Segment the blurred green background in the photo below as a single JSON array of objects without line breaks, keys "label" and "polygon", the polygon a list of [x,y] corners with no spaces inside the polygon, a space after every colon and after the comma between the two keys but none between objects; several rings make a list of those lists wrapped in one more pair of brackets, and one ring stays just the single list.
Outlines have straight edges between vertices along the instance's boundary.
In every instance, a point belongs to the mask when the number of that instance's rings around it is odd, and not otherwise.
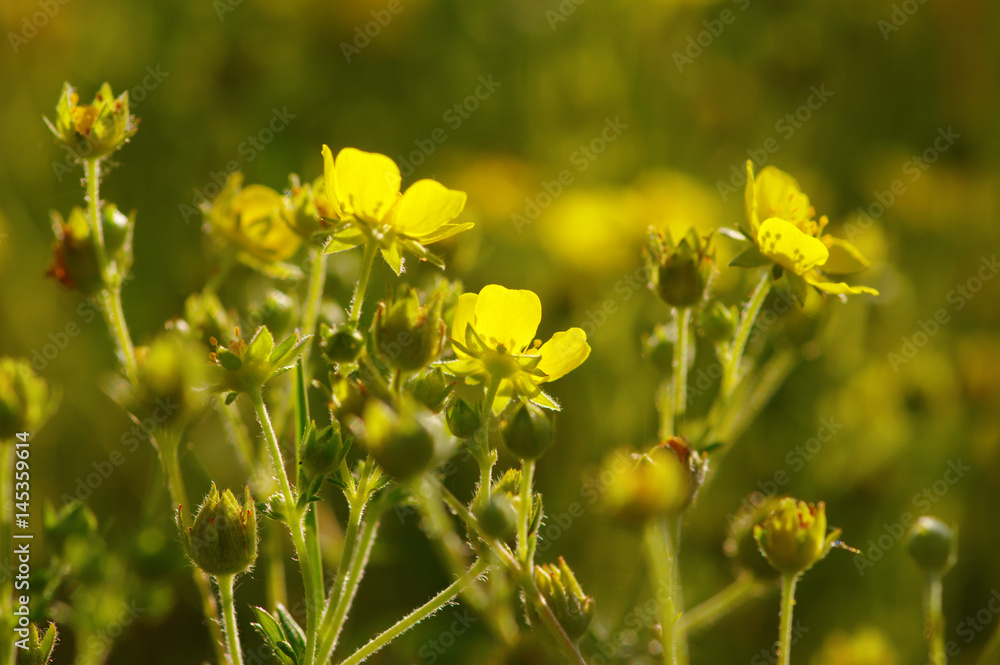
[{"label": "blurred green background", "polygon": [[[558,444],[539,465],[538,480],[550,518],[543,561],[564,555],[598,602],[597,634],[611,640],[635,600],[639,539],[600,515],[582,490],[603,455],[620,444],[647,446],[655,440],[657,368],[642,356],[642,337],[670,314],[651,292],[631,286],[646,228],[733,227],[743,215],[741,173],[748,156],[795,174],[816,206],[874,262],[860,280],[881,290],[880,298],[828,302],[824,331],[802,347],[800,363],[686,518],[683,564],[688,604],[708,597],[732,579],[721,548],[728,516],[784,469],[782,492],[826,503],[830,522],[874,561],[861,575],[854,555],[836,550],[800,584],[797,615],[806,630],[794,649],[797,662],[819,659],[827,633],[877,625],[904,663],[923,658],[919,574],[897,542],[874,562],[878,541],[905,514],[927,510],[914,496],[930,488],[930,512],[960,526],[960,563],[946,579],[947,637],[961,648],[955,663],[971,663],[998,622],[991,612],[986,630],[959,633],[959,622],[985,608],[1000,581],[994,508],[1000,501],[1000,287],[988,267],[1000,239],[1000,90],[1000,6],[992,2],[791,1],[545,0],[534,2],[235,0],[150,2],[5,0],[0,13],[0,348],[4,354],[37,357],[36,370],[65,393],[61,410],[37,439],[34,497],[58,502],[118,449],[131,421],[99,388],[114,361],[108,334],[80,298],[43,275],[51,260],[48,210],[67,212],[82,201],[79,170],[72,171],[40,118],[52,112],[64,80],[73,83],[86,101],[106,79],[116,92],[128,89],[141,127],[102,182],[102,197],[125,210],[137,209],[135,277],[124,290],[125,310],[137,344],[148,340],[204,282],[212,266],[195,206],[234,159],[250,181],[283,189],[290,171],[310,180],[321,173],[320,144],[384,152],[401,163],[407,181],[430,176],[470,194],[464,218],[478,226],[447,245],[448,273],[474,291],[489,283],[536,290],[545,303],[541,336],[590,321],[591,359],[552,390],[564,403]],[[89,496],[112,548],[136,555],[107,615],[135,600],[140,609],[111,653],[110,663],[194,663],[210,654],[153,453],[143,442]],[[387,520],[344,641],[354,647],[439,589],[447,578],[412,516]],[[776,639],[777,596],[755,601],[690,643],[694,662],[771,662],[759,655]],[[453,621],[448,609],[372,660],[385,664],[491,662],[490,640],[477,626],[442,653],[426,649]],[[209,476],[233,488],[243,482],[216,424],[195,431],[183,462],[192,496],[206,491]],[[360,257],[355,253],[333,259],[327,293],[345,304]],[[739,273],[727,269],[717,284],[734,303],[748,292]],[[779,347],[796,338],[793,320],[783,315],[767,327]],[[824,422],[837,424],[835,435],[806,458],[794,450],[819,434]],[[626,636],[625,662],[652,662],[645,645]],[[260,583],[246,580],[237,600],[261,603]],[[969,468],[937,494],[950,461]],[[426,286],[434,271],[415,265],[406,278]],[[464,465],[453,483],[464,491],[474,480]],[[55,662],[72,663],[73,643],[67,638]],[[373,285],[398,282],[382,264]],[[950,320],[928,335],[940,308]],[[576,501],[584,516],[566,519]],[[247,648],[260,645],[247,626]]]}]

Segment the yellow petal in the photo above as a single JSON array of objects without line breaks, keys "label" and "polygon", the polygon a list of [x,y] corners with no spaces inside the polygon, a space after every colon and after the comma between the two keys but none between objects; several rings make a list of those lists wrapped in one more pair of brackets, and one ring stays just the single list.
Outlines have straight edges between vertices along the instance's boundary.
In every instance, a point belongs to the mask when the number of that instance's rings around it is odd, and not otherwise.
[{"label": "yellow petal", "polygon": [[398,168],[391,158],[381,154],[365,152],[354,148],[345,148],[339,152],[335,161],[335,192],[345,213],[354,215],[369,223],[376,224],[383,223],[398,198],[401,176]]},{"label": "yellow petal", "polygon": [[458,216],[462,211],[466,202],[466,193],[448,189],[436,181],[429,179],[422,179],[410,186],[403,195],[393,215],[393,225],[398,233],[418,239],[433,233],[440,227]]},{"label": "yellow petal", "polygon": [[836,295],[850,295],[869,294],[877,297],[880,293],[875,289],[863,286],[851,286],[843,282],[831,282],[823,281],[820,275],[814,271],[803,276],[808,283],[821,291]]},{"label": "yellow petal", "polygon": [[792,223],[802,229],[812,219],[813,211],[807,195],[803,193],[797,181],[790,175],[772,166],[767,166],[757,175],[755,183],[756,211],[758,218],[778,217]]},{"label": "yellow petal", "polygon": [[586,334],[581,328],[572,328],[566,331],[556,333],[540,348],[539,353],[542,359],[537,368],[547,375],[542,381],[553,381],[563,376],[579,366],[586,360],[592,350],[587,342]]},{"label": "yellow petal", "polygon": [[822,266],[822,271],[829,274],[846,275],[861,272],[869,267],[870,263],[853,244],[848,241],[825,234],[821,239],[829,251],[829,258]]},{"label": "yellow petal", "polygon": [[322,148],[322,153],[324,165],[324,190],[330,205],[335,215],[339,218],[343,217],[341,204],[337,194],[335,174],[335,164],[332,152],[328,146],[324,144]]},{"label": "yellow petal", "polygon": [[[458,298],[454,314],[451,331],[451,337],[460,343],[467,346],[466,341],[466,329],[469,323],[474,325],[475,321],[475,311],[478,294],[472,293],[464,293]],[[456,348],[456,354],[460,353]]]},{"label": "yellow petal", "polygon": [[483,337],[504,345],[508,351],[517,351],[531,344],[541,319],[541,304],[537,295],[530,290],[511,290],[499,285],[488,285],[481,290],[475,308],[475,330]]},{"label": "yellow petal", "polygon": [[778,218],[770,218],[761,223],[758,232],[758,245],[762,253],[776,263],[798,275],[802,275],[825,262],[830,254],[821,240],[804,233],[792,223]]}]

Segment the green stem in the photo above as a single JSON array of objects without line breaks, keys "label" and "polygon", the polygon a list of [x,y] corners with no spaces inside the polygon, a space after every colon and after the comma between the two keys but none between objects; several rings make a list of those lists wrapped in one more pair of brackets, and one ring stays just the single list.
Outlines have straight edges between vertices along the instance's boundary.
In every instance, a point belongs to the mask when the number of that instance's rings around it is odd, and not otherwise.
[{"label": "green stem", "polygon": [[748,601],[762,594],[768,587],[758,581],[751,574],[742,574],[729,585],[710,598],[684,613],[679,622],[686,635],[707,628]]},{"label": "green stem", "polygon": [[689,334],[692,312],[691,308],[678,308],[676,312],[677,332],[677,342],[674,347],[673,368],[673,426],[675,434],[679,434],[680,425],[686,411],[687,395],[687,382]]},{"label": "green stem", "polygon": [[450,603],[461,593],[464,588],[487,570],[488,564],[487,560],[480,559],[469,569],[467,573],[423,605],[374,638],[363,647],[346,659],[341,665],[357,665],[375,653],[412,627],[430,616]]},{"label": "green stem", "polygon": [[944,634],[945,623],[942,608],[942,585],[941,576],[936,573],[930,573],[927,577],[924,593],[924,608],[930,665],[947,665],[947,656],[945,651]]},{"label": "green stem", "polygon": [[15,656],[13,633],[14,624],[13,603],[13,579],[14,581],[12,522],[13,501],[12,497],[15,456],[15,441],[0,441],[0,632],[0,665],[13,665]]},{"label": "green stem", "polygon": [[779,635],[778,652],[778,665],[789,665],[790,659],[791,638],[793,618],[793,612],[795,603],[794,596],[800,573],[782,575],[781,583],[781,601]]},{"label": "green stem", "polygon": [[137,385],[138,379],[137,363],[134,348],[124,316],[122,305],[120,284],[106,287],[103,292],[104,309],[107,322],[116,343],[118,354],[126,373],[126,377],[132,385]]},{"label": "green stem", "polygon": [[377,242],[370,237],[365,244],[364,252],[359,279],[356,285],[349,317],[349,322],[356,324],[360,321],[362,307],[375,258],[378,248]]},{"label": "green stem", "polygon": [[345,543],[354,543],[349,559],[346,547],[340,563],[344,573],[342,583],[334,588],[339,592],[335,603],[328,604],[320,628],[320,634],[317,663],[325,663],[329,661],[337,645],[344,623],[349,612],[368,561],[380,522],[381,517],[388,504],[381,505],[378,501],[364,522],[360,534],[360,539],[356,536],[350,540],[345,539]]},{"label": "green stem", "polygon": [[474,434],[469,444],[480,469],[480,482],[473,503],[474,510],[478,512],[484,509],[492,493],[492,470],[497,460],[497,453],[489,449],[489,431],[492,414],[492,404],[499,389],[500,382],[494,379],[488,386],[483,400],[480,405],[480,410],[482,426]]},{"label": "green stem", "polygon": [[[158,442],[154,440],[154,446],[158,452],[162,469],[166,477],[171,500],[180,516],[180,529],[187,529],[191,523],[191,515],[178,456],[181,434],[164,431]],[[192,568],[193,579],[202,601],[202,611],[206,619],[218,663],[222,665],[227,662],[224,647],[224,638],[220,624],[217,605],[207,575],[198,568]]]},{"label": "green stem", "polygon": [[660,603],[661,617],[661,638],[664,665],[687,665],[687,655],[686,640],[683,630],[678,621],[682,606],[680,595],[676,548],[665,520],[658,522],[651,522],[646,529],[645,540],[653,584],[656,588],[655,596],[660,599],[662,591],[663,599]]},{"label": "green stem", "polygon": [[523,460],[522,467],[520,493],[520,503],[518,513],[518,557],[530,570],[533,565],[530,555],[533,548],[529,547],[528,538],[529,523],[532,510],[532,489],[535,466],[534,460]]},{"label": "green stem", "polygon": [[307,639],[305,664],[310,665],[314,663],[315,640],[317,633],[317,618],[319,609],[323,606],[324,594],[322,580],[317,580],[313,574],[314,568],[304,535],[302,513],[297,506],[297,502],[288,479],[279,445],[260,390],[250,394],[255,412],[262,428],[271,458],[272,465],[277,476],[288,516],[288,523],[292,538],[296,556],[299,562],[306,596]]},{"label": "green stem", "polygon": [[243,665],[242,653],[240,645],[236,620],[235,606],[233,598],[234,575],[222,575],[215,578],[218,584],[224,614],[227,645],[232,665]]},{"label": "green stem", "polygon": [[321,307],[326,275],[326,257],[321,246],[312,248],[312,262],[306,300],[302,323],[303,335],[314,335]]},{"label": "green stem", "polygon": [[93,238],[102,280],[105,285],[110,285],[110,276],[108,272],[108,260],[105,245],[100,215],[99,185],[100,177],[100,158],[95,158],[85,159],[85,177],[86,181],[88,210],[91,234]]},{"label": "green stem", "polygon": [[721,393],[721,399],[723,403],[728,402],[739,382],[743,356],[748,339],[758,314],[772,286],[771,275],[770,271],[765,271],[743,312],[728,355],[726,370],[722,378]]}]

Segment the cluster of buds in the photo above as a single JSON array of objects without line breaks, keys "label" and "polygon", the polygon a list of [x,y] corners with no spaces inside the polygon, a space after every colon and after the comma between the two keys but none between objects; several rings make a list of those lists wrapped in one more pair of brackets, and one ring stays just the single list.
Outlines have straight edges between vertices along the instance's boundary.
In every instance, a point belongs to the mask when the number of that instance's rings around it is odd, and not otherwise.
[{"label": "cluster of buds", "polygon": [[558,564],[542,564],[535,567],[534,581],[539,591],[568,637],[574,641],[579,639],[585,635],[593,619],[595,608],[594,599],[584,593],[573,573],[561,556]]},{"label": "cluster of buds", "polygon": [[256,512],[249,488],[245,489],[245,501],[241,506],[230,489],[221,494],[213,482],[210,492],[199,509],[192,525],[185,530],[180,522],[180,514],[178,510],[178,521],[181,531],[183,544],[190,558],[200,569],[213,576],[237,575],[248,571],[256,562],[258,541]]}]

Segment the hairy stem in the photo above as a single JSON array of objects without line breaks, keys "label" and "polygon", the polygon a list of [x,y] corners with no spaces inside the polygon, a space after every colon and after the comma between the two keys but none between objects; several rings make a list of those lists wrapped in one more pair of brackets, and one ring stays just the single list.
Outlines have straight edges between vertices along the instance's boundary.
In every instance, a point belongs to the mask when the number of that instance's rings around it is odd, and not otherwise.
[{"label": "hairy stem", "polygon": [[314,568],[304,535],[302,513],[299,509],[285,470],[281,451],[260,390],[250,394],[255,412],[263,430],[274,470],[277,477],[284,501],[290,530],[296,555],[299,562],[306,595],[307,639],[305,664],[310,665],[314,662],[315,638],[317,634],[317,614],[323,603],[324,593],[321,580],[317,580],[313,574]]},{"label": "hairy stem", "polygon": [[364,253],[359,278],[356,285],[348,321],[355,324],[360,322],[362,306],[364,300],[378,247],[377,242],[370,237],[365,244]]},{"label": "hairy stem", "polygon": [[793,612],[795,603],[794,596],[799,573],[782,575],[781,584],[781,601],[778,650],[778,665],[790,665],[790,655]]},{"label": "hairy stem", "polygon": [[535,466],[534,460],[523,460],[522,465],[522,472],[520,480],[520,503],[518,513],[518,555],[520,559],[530,569],[532,568],[531,553],[533,548],[529,547],[528,538],[529,523],[532,511],[532,489]]},{"label": "hairy stem", "polygon": [[[179,514],[180,522],[180,529],[185,530],[191,525],[191,515],[178,456],[181,435],[165,431],[154,444],[158,452],[162,469],[166,477],[171,500]],[[227,662],[224,647],[224,636],[220,624],[218,610],[213,592],[207,575],[195,566],[191,572],[202,603],[202,611],[206,619],[217,661],[221,665]]]},{"label": "hairy stem", "polygon": [[679,434],[680,426],[687,408],[687,379],[689,344],[689,334],[692,312],[691,308],[684,307],[676,309],[677,340],[674,347],[673,368],[673,389],[672,394],[673,398],[672,413],[674,434]]},{"label": "hairy stem", "polygon": [[739,382],[743,356],[752,329],[761,308],[772,286],[771,271],[765,271],[743,311],[728,356],[726,370],[722,378],[721,393],[721,400],[724,404],[731,398],[734,391]]},{"label": "hairy stem", "polygon": [[235,606],[233,598],[234,580],[234,575],[223,575],[216,578],[218,584],[224,615],[227,644],[232,665],[243,665],[242,653],[240,645],[236,619]]},{"label": "hairy stem", "polygon": [[677,549],[665,520],[651,522],[646,528],[645,541],[653,584],[656,589],[655,596],[662,599],[660,603],[661,642],[663,649],[663,665],[688,665],[686,639],[683,628],[678,621],[682,607],[677,560]]},{"label": "hairy stem", "polygon": [[374,638],[363,647],[346,659],[341,665],[357,665],[417,624],[452,602],[461,592],[464,588],[487,570],[489,563],[481,558],[469,569],[467,573],[423,605],[419,607],[392,626]]}]

